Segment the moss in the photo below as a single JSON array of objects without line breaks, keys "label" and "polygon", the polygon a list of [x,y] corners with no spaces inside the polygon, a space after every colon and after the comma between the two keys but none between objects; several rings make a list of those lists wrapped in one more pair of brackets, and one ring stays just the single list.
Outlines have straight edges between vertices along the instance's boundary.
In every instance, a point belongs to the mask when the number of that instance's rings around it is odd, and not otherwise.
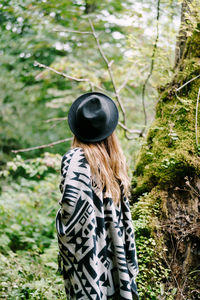
[{"label": "moss", "polygon": [[[164,87],[159,87],[160,99],[156,106],[156,118],[151,127],[144,142],[137,160],[133,177],[133,186],[132,195],[134,200],[132,217],[135,226],[137,251],[138,250],[140,271],[138,281],[139,291],[142,299],[157,299],[161,294],[161,285],[164,284],[165,295],[165,299],[170,299],[170,289],[173,289],[173,295],[178,294],[176,282],[172,279],[168,278],[169,271],[166,265],[166,257],[173,257],[174,245],[167,240],[166,227],[163,229],[161,224],[165,224],[166,218],[168,222],[176,222],[179,227],[173,227],[174,231],[178,230],[182,233],[179,217],[181,218],[182,214],[181,208],[181,201],[185,200],[187,190],[188,203],[190,203],[192,195],[188,189],[188,178],[198,178],[200,174],[200,158],[199,154],[200,144],[196,144],[196,138],[200,142],[200,128],[196,137],[195,122],[197,96],[200,84],[200,78],[194,80],[189,83],[187,82],[199,75],[200,57],[200,36],[195,30],[194,35],[187,39],[186,51],[178,67],[177,72],[171,83]],[[184,266],[184,257],[180,256],[178,262],[180,266],[180,272],[176,280],[181,281],[182,279],[181,262]],[[170,204],[176,208],[177,221],[175,215],[170,212]],[[200,124],[200,111],[198,114],[198,129]],[[168,246],[168,256],[165,257],[165,250]],[[174,268],[177,268],[176,262],[172,262]],[[184,87],[177,91],[177,89],[182,86],[187,83]],[[192,210],[191,217],[195,215]],[[149,270],[154,271],[149,274]]]},{"label": "moss", "polygon": [[151,192],[145,194],[141,197],[139,202],[134,204],[132,208],[132,215],[135,231],[136,242],[137,248],[138,260],[140,272],[137,278],[137,282],[139,293],[141,299],[157,299],[157,295],[161,294],[162,283],[167,281],[169,272],[169,270],[164,264],[165,249],[164,244],[162,238],[158,238],[159,234],[159,225],[158,218],[160,214],[161,210],[161,204],[163,201],[163,193],[159,192],[158,188],[154,188]]},{"label": "moss", "polygon": [[187,46],[185,54],[185,57],[193,57],[191,58],[198,57],[199,59],[200,55],[200,51],[199,47],[200,43],[200,37],[199,33],[200,27],[200,23],[198,23],[197,26],[196,30],[194,30],[193,35],[188,39]]},{"label": "moss", "polygon": [[[163,186],[173,181],[178,177],[182,177],[189,172],[200,173],[200,159],[196,143],[195,128],[196,99],[200,80],[198,79],[191,84],[191,86],[186,99],[175,97],[169,101],[159,104],[159,108],[162,109],[159,117],[157,117],[148,133],[139,155],[134,173],[134,181],[137,177],[137,184],[135,184],[133,191],[133,197],[141,195],[144,191],[150,191],[154,186],[159,185]],[[200,113],[197,120],[200,124]],[[197,138],[200,139],[200,134]]]}]

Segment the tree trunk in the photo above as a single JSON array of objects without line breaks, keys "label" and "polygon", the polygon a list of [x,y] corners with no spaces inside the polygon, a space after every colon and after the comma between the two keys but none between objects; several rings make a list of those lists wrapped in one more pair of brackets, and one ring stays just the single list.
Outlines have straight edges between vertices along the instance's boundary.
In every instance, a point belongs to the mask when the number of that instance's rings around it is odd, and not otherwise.
[{"label": "tree trunk", "polygon": [[190,4],[192,0],[185,0],[182,2],[181,15],[181,22],[179,32],[177,39],[176,45],[175,56],[175,66],[176,68],[181,59],[183,55],[186,43],[187,37],[187,32],[186,28],[187,28],[187,30],[190,25],[189,21],[188,20],[188,15],[191,14],[190,8]]},{"label": "tree trunk", "polygon": [[187,37],[184,49],[180,50],[182,54],[179,59],[176,74],[172,82],[165,87],[160,89],[160,99],[156,107],[156,115],[155,120],[150,129],[139,156],[133,178],[133,219],[135,223],[140,271],[138,282],[141,299],[200,299],[200,208],[199,204],[200,194],[200,136],[199,132],[200,116],[197,105],[200,88],[200,43],[200,20],[198,19],[195,26]]}]

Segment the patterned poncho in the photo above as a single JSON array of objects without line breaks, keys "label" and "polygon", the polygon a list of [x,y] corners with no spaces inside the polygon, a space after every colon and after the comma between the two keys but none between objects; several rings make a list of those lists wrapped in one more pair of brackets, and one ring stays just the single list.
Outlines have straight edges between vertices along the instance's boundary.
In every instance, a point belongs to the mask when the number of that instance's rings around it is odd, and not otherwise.
[{"label": "patterned poncho", "polygon": [[66,293],[69,299],[92,300],[123,299],[126,300],[138,299],[135,279],[138,272],[134,233],[128,199],[123,195],[119,205],[114,204],[112,198],[104,195],[106,194],[100,191],[91,175],[90,167],[86,159],[82,148],[74,148],[66,153],[63,157],[61,165],[61,171],[62,177],[60,187],[62,193],[62,197],[59,203],[62,207],[57,211],[56,222],[59,250],[63,263],[63,274]]}]

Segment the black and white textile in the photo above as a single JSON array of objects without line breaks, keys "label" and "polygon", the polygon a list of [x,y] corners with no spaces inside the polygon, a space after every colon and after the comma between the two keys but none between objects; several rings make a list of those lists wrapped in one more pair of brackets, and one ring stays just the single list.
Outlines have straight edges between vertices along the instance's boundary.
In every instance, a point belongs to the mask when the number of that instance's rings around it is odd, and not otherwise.
[{"label": "black and white textile", "polygon": [[127,300],[138,299],[137,290],[135,280],[138,270],[134,233],[128,199],[123,196],[119,205],[115,205],[111,197],[100,191],[91,175],[90,167],[84,155],[83,149],[79,148],[74,148],[66,153],[63,157],[61,165],[61,172],[62,176],[61,180],[60,189],[62,193],[62,197],[59,203],[62,207],[57,211],[56,222],[59,250],[63,263],[63,269],[64,281],[66,293],[69,299],[88,300],[97,300],[118,299]]}]

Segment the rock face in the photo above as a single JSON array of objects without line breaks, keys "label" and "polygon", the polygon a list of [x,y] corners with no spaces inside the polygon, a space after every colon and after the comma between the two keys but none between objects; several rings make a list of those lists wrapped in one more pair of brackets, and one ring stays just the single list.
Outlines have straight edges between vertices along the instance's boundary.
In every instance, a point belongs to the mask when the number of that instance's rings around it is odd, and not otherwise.
[{"label": "rock face", "polygon": [[[176,70],[176,74],[172,82],[160,90],[160,99],[157,104],[155,120],[150,129],[137,161],[136,168],[133,174],[133,188],[132,192],[133,206],[133,219],[136,225],[136,238],[139,246],[138,253],[142,269],[150,269],[154,261],[153,257],[159,257],[156,268],[159,270],[160,276],[155,272],[146,279],[140,274],[138,286],[141,291],[141,299],[200,299],[200,293],[200,167],[200,109],[197,104],[200,85],[200,46],[200,24],[197,24],[187,39],[183,53]],[[155,245],[151,247],[152,251],[152,256],[147,263],[142,258],[143,254],[140,250],[140,238],[150,237],[155,241]],[[146,223],[142,230],[141,219],[141,210]],[[162,267],[166,270],[166,274],[161,272]],[[141,288],[143,282],[145,289]]]}]

